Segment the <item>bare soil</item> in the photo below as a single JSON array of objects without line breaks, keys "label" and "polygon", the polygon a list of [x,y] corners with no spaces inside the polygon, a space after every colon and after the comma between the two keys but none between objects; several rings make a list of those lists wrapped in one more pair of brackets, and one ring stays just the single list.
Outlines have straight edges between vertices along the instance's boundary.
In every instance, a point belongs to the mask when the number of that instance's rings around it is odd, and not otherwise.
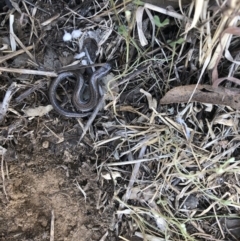
[{"label": "bare soil", "polygon": [[[37,122],[33,121],[36,125],[32,125],[29,135],[19,138],[18,143],[8,147],[7,155],[5,156],[7,164],[7,171],[4,185],[6,189],[6,196],[2,191],[0,194],[0,207],[1,211],[0,220],[0,240],[49,240],[51,227],[54,228],[54,236],[55,240],[99,240],[108,230],[113,217],[113,209],[97,208],[97,203],[101,195],[102,186],[98,181],[98,176],[95,170],[94,155],[90,155],[90,159],[83,158],[78,154],[84,151],[76,148],[74,140],[55,143],[47,137],[43,141],[41,137],[38,142],[34,137],[37,132]],[[77,186],[79,184],[86,194],[86,199]],[[54,214],[54,224],[51,224],[51,220]],[[43,127],[41,133],[45,132]]]}]

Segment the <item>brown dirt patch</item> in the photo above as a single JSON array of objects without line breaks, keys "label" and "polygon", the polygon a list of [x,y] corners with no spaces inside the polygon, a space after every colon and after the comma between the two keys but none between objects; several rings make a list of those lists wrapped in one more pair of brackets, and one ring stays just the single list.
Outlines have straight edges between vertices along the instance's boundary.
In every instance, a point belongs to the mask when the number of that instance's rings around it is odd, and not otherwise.
[{"label": "brown dirt patch", "polygon": [[[9,147],[6,157],[8,172],[8,178],[5,179],[5,185],[7,197],[2,192],[0,198],[0,206],[1,210],[0,221],[0,240],[49,240],[50,235],[52,211],[56,219],[54,219],[55,240],[99,240],[109,228],[113,215],[113,210],[97,208],[97,202],[100,196],[101,187],[97,179],[97,175],[90,161],[82,162],[69,153],[74,153],[71,148],[64,143],[56,144],[50,143],[51,148],[47,150],[42,147],[40,142],[35,143],[35,145],[29,145],[29,139],[22,143],[18,143],[15,150]],[[83,195],[77,187],[77,182],[86,193],[86,202]],[[10,161],[13,156],[17,157],[17,161]],[[58,150],[58,155],[53,154]],[[7,174],[5,168],[5,177]],[[63,148],[64,144],[66,148]]]}]

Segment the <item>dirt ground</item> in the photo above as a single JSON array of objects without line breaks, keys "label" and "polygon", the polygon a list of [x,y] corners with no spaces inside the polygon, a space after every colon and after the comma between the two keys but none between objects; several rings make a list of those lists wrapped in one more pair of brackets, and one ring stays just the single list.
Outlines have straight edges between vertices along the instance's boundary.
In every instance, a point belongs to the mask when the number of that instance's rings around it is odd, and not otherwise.
[{"label": "dirt ground", "polygon": [[[47,135],[50,133],[42,125],[42,131],[37,131],[38,127],[33,125],[31,132],[23,138],[20,138],[18,143],[12,143],[12,146],[8,146],[6,157],[7,169],[4,168],[6,177],[4,185],[6,189],[5,194],[1,191],[0,202],[1,215],[0,218],[0,232],[1,236],[0,240],[49,240],[51,227],[54,228],[54,236],[55,240],[99,240],[108,231],[113,218],[113,213],[114,209],[110,208],[104,209],[96,205],[101,199],[101,190],[104,191],[95,169],[95,163],[96,157],[91,153],[89,159],[83,158],[81,154],[86,147],[82,147],[82,150],[76,148],[76,141],[73,139],[64,141],[58,144],[53,142]],[[40,136],[45,132],[46,136],[44,139],[35,140],[34,136]],[[79,189],[78,184],[85,191],[86,199]],[[52,218],[54,223],[50,224]],[[33,121],[36,125],[38,121]]]}]

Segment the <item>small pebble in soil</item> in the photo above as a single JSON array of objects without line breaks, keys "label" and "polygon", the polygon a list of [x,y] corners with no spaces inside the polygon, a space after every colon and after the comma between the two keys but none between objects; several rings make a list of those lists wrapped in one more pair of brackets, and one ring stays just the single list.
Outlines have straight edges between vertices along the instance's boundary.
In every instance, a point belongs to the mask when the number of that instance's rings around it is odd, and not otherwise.
[{"label": "small pebble in soil", "polygon": [[42,144],[42,147],[46,149],[47,148],[49,147],[49,142],[48,141],[44,141]]}]

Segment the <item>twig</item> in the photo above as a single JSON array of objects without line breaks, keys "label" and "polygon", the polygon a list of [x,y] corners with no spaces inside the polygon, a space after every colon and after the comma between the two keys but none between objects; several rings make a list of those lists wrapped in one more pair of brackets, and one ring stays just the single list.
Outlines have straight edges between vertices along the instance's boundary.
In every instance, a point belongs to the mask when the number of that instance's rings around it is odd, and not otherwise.
[{"label": "twig", "polygon": [[105,63],[94,64],[84,65],[78,63],[78,64],[71,65],[65,66],[57,70],[57,73],[61,73],[67,71],[73,71],[77,70],[84,69],[91,67],[96,67],[105,65]]},{"label": "twig", "polygon": [[[141,163],[141,162],[135,164],[133,170],[132,169],[132,174],[129,181],[125,196],[124,195],[124,200],[122,201],[127,202],[131,194],[131,192],[133,185],[136,180],[139,170]],[[142,159],[145,153],[147,145],[146,147],[146,145],[142,147],[138,157],[140,159]],[[132,158],[132,153],[131,155],[131,160]]]},{"label": "twig", "polygon": [[14,82],[13,82],[8,89],[4,97],[3,101],[0,105],[0,123],[2,122],[7,112],[9,106],[10,100],[11,102],[12,95],[15,90],[17,86],[18,85]]},{"label": "twig", "polygon": [[[0,63],[1,63],[16,56],[21,54],[25,52],[26,51],[22,49],[17,51],[16,51],[7,55],[3,57],[0,57]],[[33,45],[31,46],[26,47],[26,50],[29,50],[33,49]]]},{"label": "twig", "polygon": [[[36,70],[24,69],[8,68],[4,67],[0,67],[0,73],[1,71],[5,72],[9,72],[23,74],[24,74],[41,75],[51,77],[56,77],[58,76],[55,72],[41,71]],[[0,62],[1,64],[1,59]]]},{"label": "twig", "polygon": [[41,26],[46,26],[51,23],[55,20],[60,17],[60,14],[56,14],[58,15],[55,15],[52,17],[41,23]]},{"label": "twig", "polygon": [[0,154],[2,155],[1,164],[2,181],[3,187],[3,191],[6,197],[7,201],[9,201],[6,190],[5,186],[5,182],[4,167],[4,156],[6,152],[6,149],[0,146]]},{"label": "twig", "polygon": [[97,115],[104,102],[104,96],[102,96],[99,100],[99,102],[95,108],[93,112],[87,122],[83,130],[83,132],[78,142],[78,146],[85,135],[90,126],[93,122]]},{"label": "twig", "polygon": [[41,11],[49,15],[51,15],[51,14],[42,8],[41,8],[38,6],[37,6],[34,4],[26,0],[23,1],[25,2],[31,6],[36,8]]},{"label": "twig", "polygon": [[55,220],[54,210],[52,210],[51,213],[51,222],[50,237],[50,241],[54,241],[54,218]]},{"label": "twig", "polygon": [[76,179],[76,183],[75,186],[80,190],[84,197],[85,201],[86,204],[86,202],[87,196],[85,191],[82,189],[77,180]]},{"label": "twig", "polygon": [[21,102],[26,98],[32,93],[37,90],[40,89],[44,86],[45,82],[41,81],[39,83],[33,86],[25,91],[17,97],[15,98],[15,102],[19,103]]},{"label": "twig", "polygon": [[105,241],[108,236],[108,232],[107,230],[100,240],[101,241]]},{"label": "twig", "polygon": [[15,40],[21,47],[24,51],[24,53],[25,51],[27,55],[35,62],[36,62],[35,58],[34,57],[25,46],[22,42],[14,33],[14,32],[11,34]]}]

